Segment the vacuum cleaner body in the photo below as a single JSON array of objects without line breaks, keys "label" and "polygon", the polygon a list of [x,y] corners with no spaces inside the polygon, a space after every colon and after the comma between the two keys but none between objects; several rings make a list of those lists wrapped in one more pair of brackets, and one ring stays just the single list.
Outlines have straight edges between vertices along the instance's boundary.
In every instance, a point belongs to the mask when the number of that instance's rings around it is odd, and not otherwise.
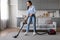
[{"label": "vacuum cleaner body", "polygon": [[49,29],[48,31],[48,35],[56,35],[56,31],[53,29]]}]

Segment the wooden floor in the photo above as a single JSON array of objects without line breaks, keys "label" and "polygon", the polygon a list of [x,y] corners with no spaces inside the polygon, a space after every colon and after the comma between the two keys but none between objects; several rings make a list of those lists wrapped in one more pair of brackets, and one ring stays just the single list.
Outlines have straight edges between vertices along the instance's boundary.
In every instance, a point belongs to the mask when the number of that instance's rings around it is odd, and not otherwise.
[{"label": "wooden floor", "polygon": [[0,34],[1,36],[5,36],[10,33],[13,32],[19,31],[18,30],[18,28],[8,28],[6,29],[1,31]]},{"label": "wooden floor", "polygon": [[15,32],[19,30],[18,28],[8,28],[6,29],[1,31],[1,33],[6,32],[10,33],[11,32]]}]

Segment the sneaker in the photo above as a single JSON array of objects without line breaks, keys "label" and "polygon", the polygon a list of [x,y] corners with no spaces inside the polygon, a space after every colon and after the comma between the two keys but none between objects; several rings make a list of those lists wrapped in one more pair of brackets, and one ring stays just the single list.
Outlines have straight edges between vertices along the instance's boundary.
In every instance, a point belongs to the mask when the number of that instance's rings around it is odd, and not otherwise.
[{"label": "sneaker", "polygon": [[33,35],[36,35],[36,32],[33,32]]},{"label": "sneaker", "polygon": [[28,33],[29,32],[25,32],[24,35],[27,35]]}]

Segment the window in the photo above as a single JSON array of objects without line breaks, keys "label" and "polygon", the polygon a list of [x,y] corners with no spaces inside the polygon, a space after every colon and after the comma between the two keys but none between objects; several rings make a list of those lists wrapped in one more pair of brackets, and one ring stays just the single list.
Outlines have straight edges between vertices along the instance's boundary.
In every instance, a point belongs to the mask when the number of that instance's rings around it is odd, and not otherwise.
[{"label": "window", "polygon": [[8,18],[8,0],[1,0],[1,20],[7,20]]}]

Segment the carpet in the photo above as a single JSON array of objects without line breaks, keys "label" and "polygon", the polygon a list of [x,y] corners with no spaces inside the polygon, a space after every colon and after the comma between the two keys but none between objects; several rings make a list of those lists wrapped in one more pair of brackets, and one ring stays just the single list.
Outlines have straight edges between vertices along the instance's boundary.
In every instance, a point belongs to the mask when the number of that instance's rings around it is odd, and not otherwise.
[{"label": "carpet", "polygon": [[46,34],[42,35],[37,35],[33,36],[32,32],[29,32],[27,36],[24,35],[24,32],[21,32],[19,36],[17,38],[13,38],[13,35],[14,37],[17,33],[18,32],[13,32],[11,33],[10,33],[5,36],[0,36],[0,40],[60,40],[60,33],[58,33],[55,35],[50,35]]}]

